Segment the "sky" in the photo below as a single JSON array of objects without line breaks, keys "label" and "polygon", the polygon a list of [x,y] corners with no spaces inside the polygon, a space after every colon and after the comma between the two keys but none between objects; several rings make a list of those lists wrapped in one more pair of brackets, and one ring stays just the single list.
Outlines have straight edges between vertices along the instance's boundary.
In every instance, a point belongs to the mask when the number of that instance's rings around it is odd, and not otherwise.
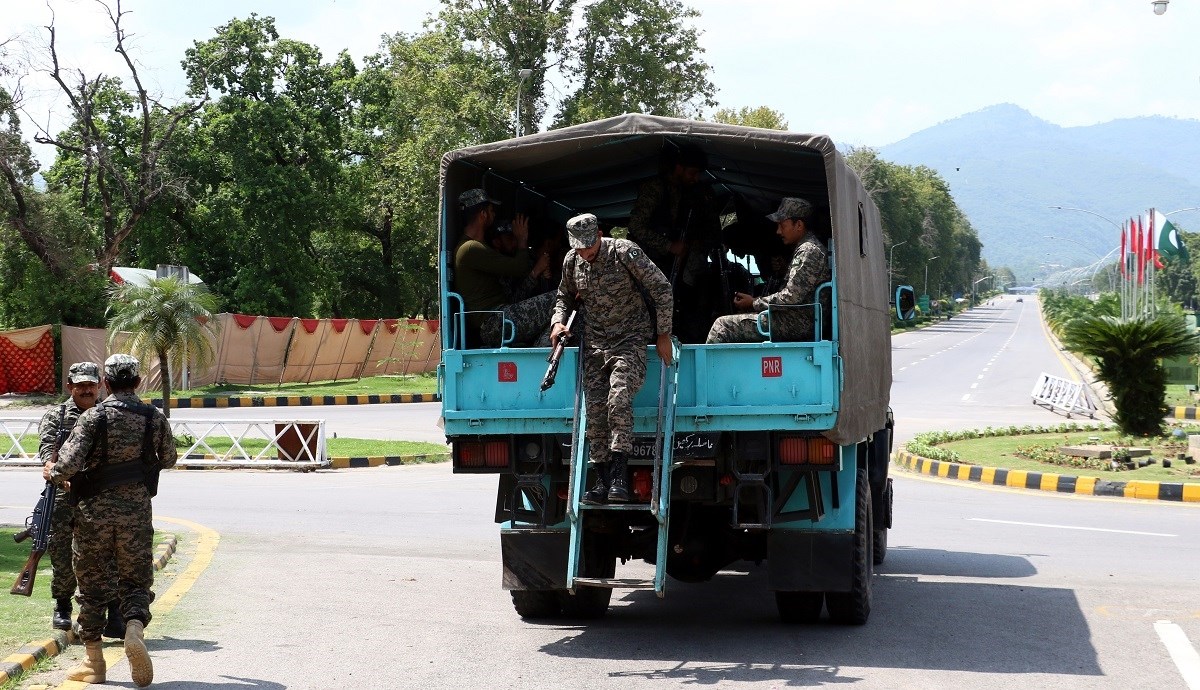
[{"label": "sky", "polygon": [[[885,146],[938,123],[999,103],[1013,103],[1052,123],[1074,127],[1145,115],[1200,119],[1200,52],[1193,47],[1200,24],[1200,0],[1172,0],[1165,15],[1154,15],[1150,0],[995,0],[684,0],[702,14],[696,21],[720,107],[766,106],[782,112],[791,130],[831,135],[836,141],[857,146]],[[419,32],[426,17],[441,6],[436,0],[123,0],[124,27],[148,90],[169,100],[183,95],[181,58],[193,41],[210,38],[218,25],[253,12],[274,17],[281,35],[317,45],[328,60],[345,48],[357,59],[377,51],[382,34]],[[0,38],[17,37],[9,46],[10,58],[23,52],[36,58],[54,8],[61,63],[89,73],[128,74],[112,50],[111,25],[96,0],[0,0]],[[21,75],[27,117],[52,128],[61,126],[65,103],[44,73],[32,68]],[[52,153],[39,146],[35,152],[45,168]],[[31,140],[33,127],[26,123],[24,132]]]}]

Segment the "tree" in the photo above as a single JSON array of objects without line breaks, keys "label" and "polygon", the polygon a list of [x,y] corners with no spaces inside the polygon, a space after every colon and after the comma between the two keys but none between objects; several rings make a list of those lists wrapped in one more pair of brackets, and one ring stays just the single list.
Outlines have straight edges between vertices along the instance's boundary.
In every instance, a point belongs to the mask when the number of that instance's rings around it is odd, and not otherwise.
[{"label": "tree", "polygon": [[564,71],[577,89],[563,101],[554,126],[565,126],[632,112],[678,117],[696,117],[704,108],[715,106],[713,85],[707,77],[712,68],[700,58],[704,51],[699,44],[699,32],[689,23],[700,14],[677,0],[599,0],[584,8],[582,27],[570,46]]},{"label": "tree", "polygon": [[[100,243],[95,252],[95,261],[105,275],[116,264],[124,242],[161,197],[186,194],[185,181],[164,163],[168,150],[180,127],[201,108],[206,98],[185,101],[168,107],[148,95],[125,43],[127,35],[121,21],[125,15],[119,0],[113,5],[97,0],[106,12],[113,29],[115,50],[123,59],[134,87],[131,93],[124,90],[119,80],[101,75],[87,77],[81,69],[69,73],[60,64],[57,50],[55,22],[48,25],[49,74],[66,97],[74,121],[67,131],[56,135],[43,131],[35,136],[36,142],[56,146],[60,158],[72,159],[78,170],[78,197],[86,213],[92,213],[98,219]],[[41,235],[25,240],[52,273],[60,274],[64,268],[50,264],[38,247],[49,242]]]},{"label": "tree", "polygon": [[214,353],[209,336],[216,336],[218,327],[214,315],[218,306],[217,297],[206,290],[173,277],[150,280],[146,286],[128,282],[116,285],[110,291],[109,323],[110,341],[123,331],[130,334],[129,346],[143,362],[152,355],[157,359],[160,369],[164,413],[170,417],[171,385],[171,372],[185,365],[185,357],[201,368],[211,363]]},{"label": "tree", "polygon": [[1124,322],[1113,316],[1087,316],[1070,321],[1065,327],[1064,345],[1072,350],[1094,358],[1097,364],[1099,378],[1106,383],[1112,395],[1116,413],[1114,419],[1124,434],[1148,436],[1162,433],[1164,418],[1168,411],[1165,401],[1167,375],[1159,360],[1167,358],[1200,354],[1200,336],[1190,331],[1180,316],[1169,313],[1152,320],[1138,318]]},{"label": "tree", "polygon": [[768,129],[787,130],[788,124],[782,113],[765,106],[753,108],[745,106],[738,110],[730,108],[723,108],[717,111],[712,117],[715,122]]}]

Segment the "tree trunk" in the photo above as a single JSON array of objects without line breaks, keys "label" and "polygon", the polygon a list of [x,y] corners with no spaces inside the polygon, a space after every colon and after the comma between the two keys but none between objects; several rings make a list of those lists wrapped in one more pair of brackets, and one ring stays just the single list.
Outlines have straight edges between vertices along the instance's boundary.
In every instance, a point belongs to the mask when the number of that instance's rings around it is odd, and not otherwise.
[{"label": "tree trunk", "polygon": [[159,350],[157,354],[160,366],[161,388],[164,414],[169,420],[171,408],[171,375],[169,362],[167,352],[163,350]]}]

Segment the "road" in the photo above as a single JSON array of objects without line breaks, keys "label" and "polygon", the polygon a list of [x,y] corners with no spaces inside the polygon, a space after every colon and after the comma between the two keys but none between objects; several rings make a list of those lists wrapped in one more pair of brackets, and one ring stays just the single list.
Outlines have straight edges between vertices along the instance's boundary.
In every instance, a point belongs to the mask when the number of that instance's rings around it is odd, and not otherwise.
[{"label": "road", "polygon": [[[256,471],[170,473],[163,478],[156,513],[200,522],[223,535],[213,563],[173,612],[149,628],[159,684],[173,689],[254,688],[661,688],[687,684],[756,689],[848,684],[862,688],[1187,688],[1173,652],[1185,669],[1200,637],[1200,588],[1193,573],[1200,562],[1200,511],[1190,506],[1007,490],[897,475],[895,524],[888,559],[876,572],[872,618],[863,628],[779,625],[762,567],[746,564],[703,585],[670,583],[664,601],[643,593],[616,595],[608,619],[588,625],[523,623],[513,612],[507,594],[500,590],[499,545],[492,517],[496,479],[485,476],[453,476],[445,464],[304,474]],[[1062,421],[1062,417],[1029,404],[1029,391],[1038,373],[1069,373],[1044,336],[1035,301],[1006,299],[930,329],[899,336],[894,340],[894,405],[903,438],[921,429]],[[40,482],[31,470],[0,472],[0,523],[19,520]],[[124,665],[111,671],[112,687],[129,686]],[[432,426],[437,409],[405,407]],[[383,434],[388,423],[364,418],[363,425]]]}]

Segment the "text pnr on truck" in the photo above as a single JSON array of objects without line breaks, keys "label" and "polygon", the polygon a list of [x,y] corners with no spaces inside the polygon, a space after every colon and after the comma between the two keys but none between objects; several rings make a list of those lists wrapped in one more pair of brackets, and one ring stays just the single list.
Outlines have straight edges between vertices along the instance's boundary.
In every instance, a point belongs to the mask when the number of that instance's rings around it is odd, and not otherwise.
[{"label": "text pnr on truck", "polygon": [[[503,589],[510,590],[517,614],[525,618],[593,618],[605,615],[613,590],[646,589],[664,597],[669,579],[706,582],[724,570],[756,573],[765,593],[773,590],[781,619],[790,622],[817,622],[825,610],[833,623],[863,624],[870,614],[872,567],[884,560],[892,514],[892,486],[888,474],[892,426],[889,402],[891,375],[889,292],[880,215],[863,185],[829,137],[633,114],[448,152],[440,165],[440,277],[443,351],[439,374],[443,421],[455,473],[496,473],[495,521],[500,525]],[[817,289],[828,293],[826,314],[814,299],[816,330],[808,341],[716,344],[682,343],[674,365],[665,368],[650,346],[645,383],[633,399],[637,444],[629,462],[635,503],[601,506],[580,504],[589,477],[576,347],[565,349],[556,386],[540,391],[549,348],[473,342],[453,274],[454,253],[462,228],[457,194],[479,186],[501,203],[499,217],[525,213],[560,229],[571,216],[593,212],[606,227],[625,228],[641,183],[655,176],[665,150],[686,145],[698,147],[707,155],[706,181],[726,229],[736,220],[769,215],[786,195],[807,198],[817,207],[812,225],[826,243],[833,280]]]}]

